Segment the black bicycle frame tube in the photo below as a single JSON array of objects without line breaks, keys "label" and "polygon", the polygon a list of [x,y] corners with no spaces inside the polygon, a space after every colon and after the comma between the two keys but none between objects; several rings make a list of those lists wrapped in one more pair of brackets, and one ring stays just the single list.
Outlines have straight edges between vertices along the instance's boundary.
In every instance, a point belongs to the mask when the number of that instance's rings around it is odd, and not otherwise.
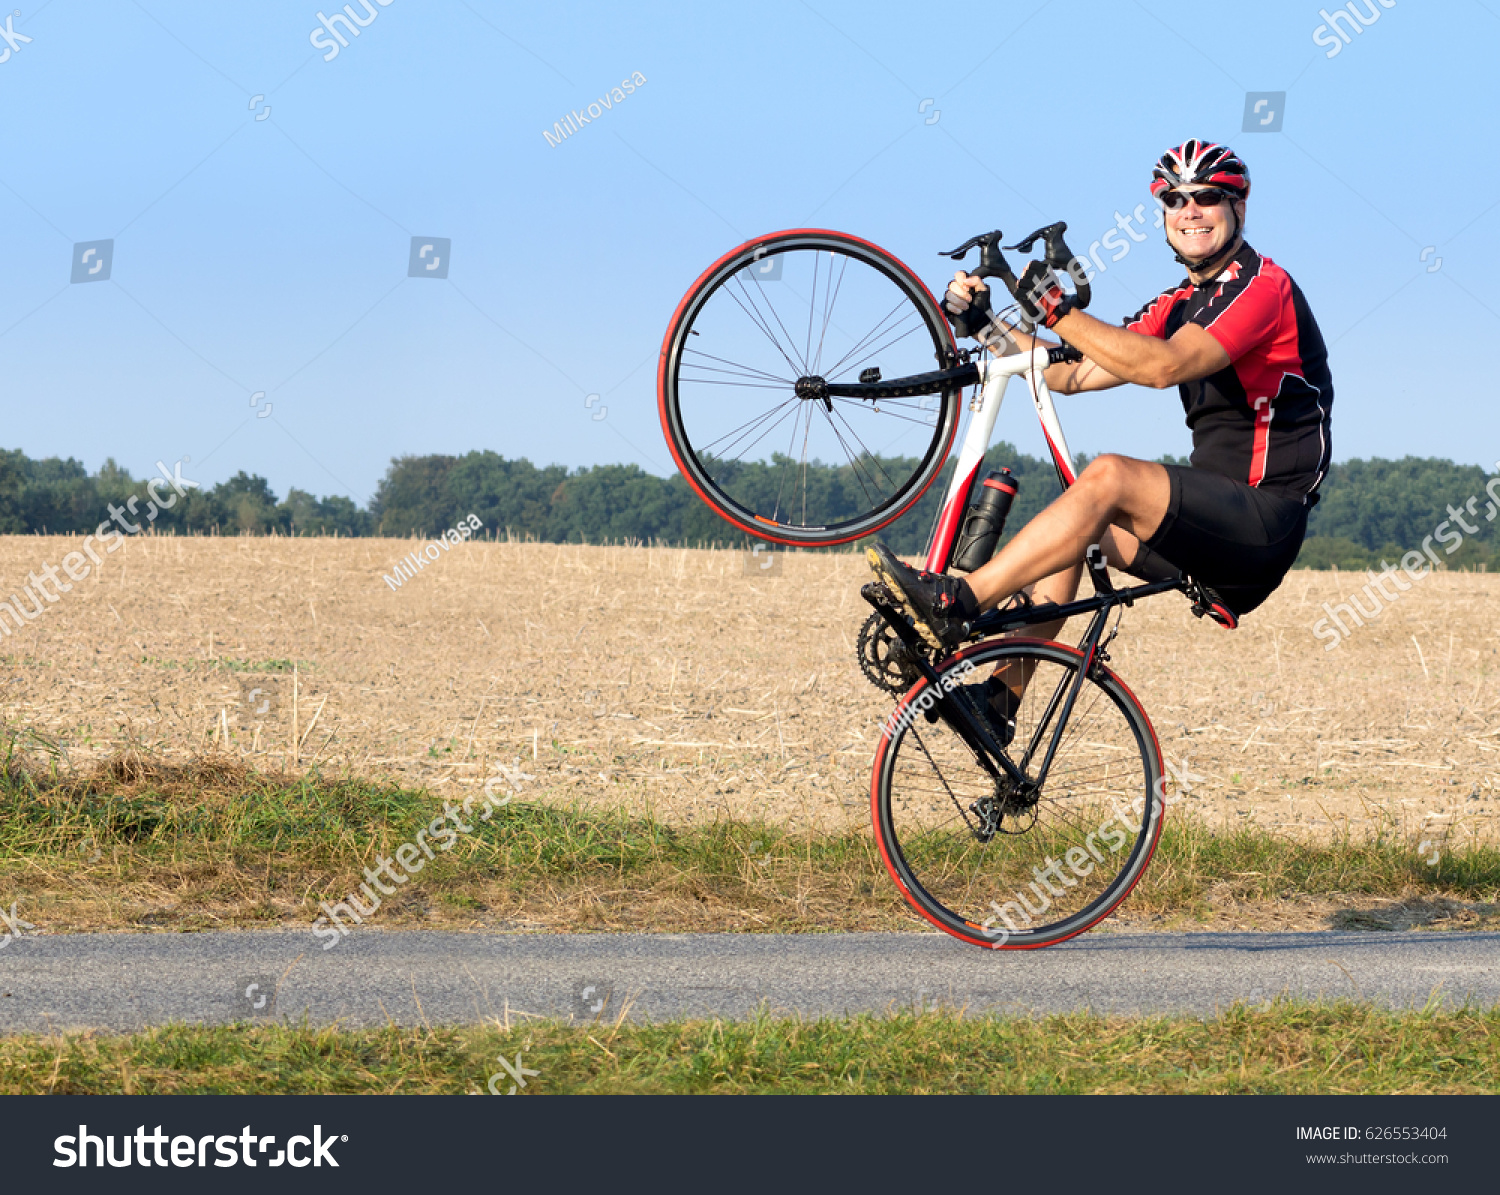
[{"label": "black bicycle frame tube", "polygon": [[826,383],[826,394],[831,397],[841,397],[877,401],[882,399],[935,394],[976,383],[980,380],[978,364],[970,363],[953,368],[870,383]]},{"label": "black bicycle frame tube", "polygon": [[1042,622],[1062,621],[1080,614],[1091,614],[1104,608],[1119,605],[1131,606],[1138,599],[1157,594],[1186,588],[1186,579],[1181,577],[1147,583],[1059,605],[1029,606],[1007,611],[997,609],[981,615],[970,624],[972,638],[983,638]]}]

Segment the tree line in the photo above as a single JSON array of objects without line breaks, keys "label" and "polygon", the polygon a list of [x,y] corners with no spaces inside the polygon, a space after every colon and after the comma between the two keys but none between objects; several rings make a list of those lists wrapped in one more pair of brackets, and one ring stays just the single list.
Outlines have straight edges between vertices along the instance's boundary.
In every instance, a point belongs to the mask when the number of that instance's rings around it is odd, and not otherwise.
[{"label": "tree line", "polygon": [[[243,472],[215,485],[190,489],[157,514],[151,528],[159,534],[333,536],[435,536],[473,513],[489,534],[548,542],[656,542],[672,545],[740,545],[747,538],[709,511],[679,474],[661,479],[633,465],[541,466],[488,451],[394,458],[366,507],[344,496],[319,497],[294,487],[279,499],[265,478]],[[1352,460],[1330,468],[1298,564],[1316,568],[1361,569],[1391,562],[1435,536],[1436,551],[1451,567],[1492,567],[1500,562],[1500,479],[1490,479],[1482,468],[1431,458]],[[0,450],[0,534],[88,533],[135,498],[134,521],[142,526],[150,477],[136,478],[110,459],[93,475],[77,459],[31,459],[18,450]],[[990,448],[985,468],[1009,467],[1021,483],[1006,531],[1011,534],[1061,492],[1053,466],[1002,442]],[[914,508],[880,534],[897,552],[915,555],[923,550],[954,467],[952,460]],[[808,489],[840,518],[856,513],[862,492],[851,466],[808,466]],[[774,491],[781,462],[743,464],[737,484]],[[893,475],[903,462],[889,461],[885,466]]]}]

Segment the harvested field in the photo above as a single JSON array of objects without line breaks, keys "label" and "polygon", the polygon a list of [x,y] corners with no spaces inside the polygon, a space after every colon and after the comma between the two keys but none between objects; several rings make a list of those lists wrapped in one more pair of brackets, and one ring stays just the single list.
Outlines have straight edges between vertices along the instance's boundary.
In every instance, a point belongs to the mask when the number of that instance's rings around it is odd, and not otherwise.
[{"label": "harvested field", "polygon": [[[602,801],[688,825],[729,815],[824,830],[868,823],[868,763],[891,702],[863,679],[854,660],[854,636],[868,610],[856,591],[869,575],[854,553],[791,553],[750,574],[742,552],[480,542],[458,544],[394,591],[382,579],[415,541],[144,537],[130,541],[19,630],[0,605],[3,717],[33,757],[81,768],[129,747],[177,760],[221,748],[264,770],[346,772],[428,787],[438,798],[471,791],[506,764],[529,800]],[[1150,711],[1166,756],[1201,777],[1183,805],[1216,825],[1246,820],[1297,834],[1396,832],[1441,845],[1449,836],[1495,840],[1500,810],[1500,578],[1481,574],[1431,575],[1331,652],[1311,632],[1323,602],[1344,600],[1357,584],[1350,574],[1298,572],[1233,634],[1191,618],[1185,600],[1167,594],[1127,612],[1112,663]],[[65,537],[0,537],[0,600],[82,543]]]}]

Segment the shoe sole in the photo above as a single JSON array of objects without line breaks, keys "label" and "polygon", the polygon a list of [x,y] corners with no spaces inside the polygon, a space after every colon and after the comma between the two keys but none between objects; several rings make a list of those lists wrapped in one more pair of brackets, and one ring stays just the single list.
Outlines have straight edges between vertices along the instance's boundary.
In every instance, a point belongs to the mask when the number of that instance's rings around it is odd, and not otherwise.
[{"label": "shoe sole", "polygon": [[884,583],[892,596],[911,620],[918,633],[934,650],[944,653],[950,650],[927,626],[913,606],[897,576],[889,569],[881,556],[874,547],[866,547],[867,561],[878,579]]}]

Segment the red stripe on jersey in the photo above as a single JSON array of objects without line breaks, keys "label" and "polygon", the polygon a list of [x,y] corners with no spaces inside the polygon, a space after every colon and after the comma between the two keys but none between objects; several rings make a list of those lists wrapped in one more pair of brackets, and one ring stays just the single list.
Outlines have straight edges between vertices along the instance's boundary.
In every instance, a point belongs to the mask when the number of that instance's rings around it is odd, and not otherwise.
[{"label": "red stripe on jersey", "polygon": [[1266,475],[1271,423],[1273,418],[1273,404],[1271,398],[1263,397],[1256,400],[1257,404],[1253,445],[1248,483],[1251,487],[1258,487]]}]

